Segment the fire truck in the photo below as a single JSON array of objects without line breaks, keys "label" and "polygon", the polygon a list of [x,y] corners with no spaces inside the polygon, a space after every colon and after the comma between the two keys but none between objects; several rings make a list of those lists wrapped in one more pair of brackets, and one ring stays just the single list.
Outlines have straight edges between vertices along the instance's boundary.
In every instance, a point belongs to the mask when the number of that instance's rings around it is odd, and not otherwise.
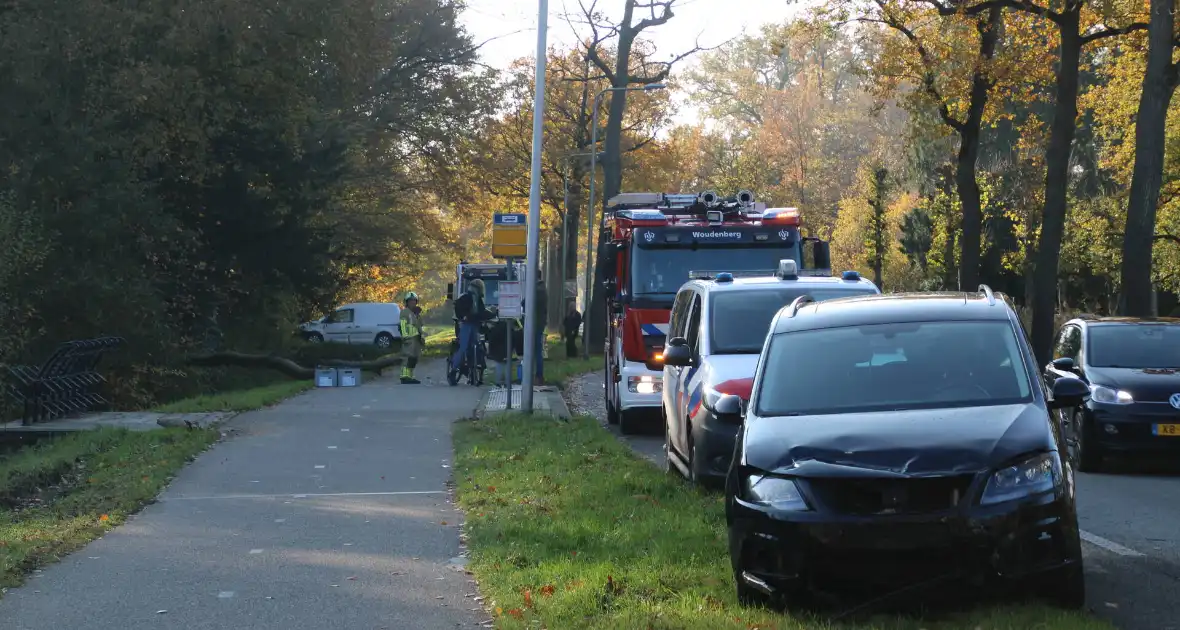
[{"label": "fire truck", "polygon": [[680,287],[694,277],[714,277],[718,272],[768,274],[765,270],[778,268],[781,259],[795,260],[800,275],[831,276],[828,242],[800,235],[801,216],[797,208],[768,208],[765,203],[756,202],[753,193],[743,190],[731,198],[723,198],[711,190],[699,194],[623,193],[608,200],[606,220],[600,237],[599,254],[602,263],[606,303],[605,368],[605,393],[608,421],[627,434],[638,429],[642,416],[649,416],[661,406],[662,367],[655,358],[663,351],[673,302]]}]

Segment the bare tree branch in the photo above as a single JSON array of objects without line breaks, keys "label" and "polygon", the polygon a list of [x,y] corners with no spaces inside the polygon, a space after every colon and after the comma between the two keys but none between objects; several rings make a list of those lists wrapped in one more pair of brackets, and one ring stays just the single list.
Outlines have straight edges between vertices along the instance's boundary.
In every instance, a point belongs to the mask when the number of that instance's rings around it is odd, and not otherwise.
[{"label": "bare tree branch", "polygon": [[957,119],[951,114],[946,100],[936,86],[935,62],[933,56],[914,32],[903,24],[901,20],[891,14],[885,4],[884,0],[874,0],[880,9],[882,17],[880,21],[903,35],[915,46],[925,70],[921,82],[923,88],[932,99],[936,102],[939,114],[944,123],[957,131],[962,131],[965,123]]},{"label": "bare tree branch", "polygon": [[1132,32],[1146,30],[1148,25],[1145,23],[1134,23],[1127,26],[1118,28],[1105,28],[1101,30],[1093,32],[1082,37],[1082,41],[1083,45],[1105,38],[1114,37]]}]

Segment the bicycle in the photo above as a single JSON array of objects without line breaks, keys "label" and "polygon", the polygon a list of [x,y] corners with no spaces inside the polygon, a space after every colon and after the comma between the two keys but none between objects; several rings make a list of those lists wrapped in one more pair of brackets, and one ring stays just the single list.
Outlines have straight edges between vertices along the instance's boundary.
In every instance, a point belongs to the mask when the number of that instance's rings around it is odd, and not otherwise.
[{"label": "bicycle", "polygon": [[458,332],[451,343],[446,365],[448,385],[457,386],[462,377],[466,376],[469,385],[479,386],[483,384],[483,376],[486,369],[487,346],[486,339],[486,326],[480,326],[475,342],[464,356],[463,360],[458,369],[454,369],[453,359],[454,353],[458,350],[459,338]]}]

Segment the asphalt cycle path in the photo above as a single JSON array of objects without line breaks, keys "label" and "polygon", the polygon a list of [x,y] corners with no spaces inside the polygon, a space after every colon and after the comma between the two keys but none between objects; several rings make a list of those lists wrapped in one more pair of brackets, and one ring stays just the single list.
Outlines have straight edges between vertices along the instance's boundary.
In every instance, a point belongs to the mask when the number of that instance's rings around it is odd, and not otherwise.
[{"label": "asphalt cycle path", "polygon": [[482,393],[476,388],[446,386],[441,364],[422,367],[423,385],[400,385],[395,378],[381,378],[358,387],[313,390],[274,407],[237,416],[222,429],[232,434],[183,470],[155,504],[109,534],[41,572],[0,600],[0,627],[9,630],[209,629],[439,629],[478,627],[489,622],[476,597],[476,587],[463,568],[459,513],[449,502],[452,421],[470,416]]},{"label": "asphalt cycle path", "polygon": [[[1087,581],[1087,607],[1124,630],[1180,630],[1180,458],[1131,458],[1111,461],[1109,471],[1102,474],[1077,474],[1077,497]],[[576,378],[565,391],[573,413],[595,416],[606,425],[602,373],[596,372]],[[607,427],[641,457],[663,467],[663,434],[658,415],[653,414],[649,431],[644,434],[623,436],[614,425]]]}]

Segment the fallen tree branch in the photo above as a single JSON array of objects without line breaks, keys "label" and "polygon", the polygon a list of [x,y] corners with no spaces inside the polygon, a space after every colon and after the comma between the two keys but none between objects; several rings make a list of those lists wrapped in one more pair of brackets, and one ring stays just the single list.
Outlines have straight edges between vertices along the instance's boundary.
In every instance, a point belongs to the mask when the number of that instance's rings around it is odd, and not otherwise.
[{"label": "fallen tree branch", "polygon": [[[273,369],[295,379],[313,379],[315,372],[314,367],[305,367],[287,358],[275,355],[248,354],[232,351],[222,351],[213,353],[192,356],[187,360],[188,364],[198,366],[218,366],[258,367]],[[316,365],[326,367],[347,367],[358,368],[366,372],[380,373],[383,369],[403,364],[402,356],[389,355],[376,360],[366,361],[322,360]]]}]

